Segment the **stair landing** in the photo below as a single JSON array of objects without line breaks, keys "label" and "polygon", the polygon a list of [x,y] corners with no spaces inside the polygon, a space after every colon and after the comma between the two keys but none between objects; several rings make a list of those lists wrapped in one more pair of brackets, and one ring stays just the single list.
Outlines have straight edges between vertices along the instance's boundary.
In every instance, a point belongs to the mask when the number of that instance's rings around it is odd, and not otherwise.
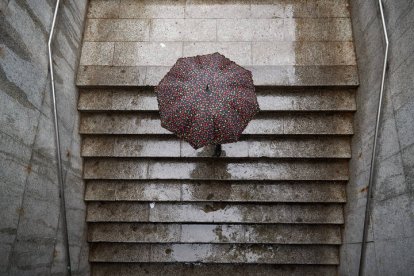
[{"label": "stair landing", "polygon": [[218,51],[237,63],[252,71],[255,85],[357,85],[356,62],[352,36],[352,30],[347,0],[316,0],[312,1],[298,0],[235,1],[165,0],[145,1],[125,0],[90,0],[77,81],[78,86],[103,85],[134,86],[152,86],[157,84],[179,57],[211,53]]}]

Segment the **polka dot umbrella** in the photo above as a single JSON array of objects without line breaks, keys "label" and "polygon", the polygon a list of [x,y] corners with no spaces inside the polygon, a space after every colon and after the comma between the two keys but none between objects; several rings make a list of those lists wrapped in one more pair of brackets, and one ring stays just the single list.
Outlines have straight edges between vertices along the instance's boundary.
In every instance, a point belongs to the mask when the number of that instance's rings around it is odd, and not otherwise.
[{"label": "polka dot umbrella", "polygon": [[243,131],[259,109],[251,72],[218,53],[202,55],[193,57],[179,58],[175,64],[159,83],[155,90],[157,97],[162,126],[188,142],[195,149],[211,144],[223,144],[237,141]]}]

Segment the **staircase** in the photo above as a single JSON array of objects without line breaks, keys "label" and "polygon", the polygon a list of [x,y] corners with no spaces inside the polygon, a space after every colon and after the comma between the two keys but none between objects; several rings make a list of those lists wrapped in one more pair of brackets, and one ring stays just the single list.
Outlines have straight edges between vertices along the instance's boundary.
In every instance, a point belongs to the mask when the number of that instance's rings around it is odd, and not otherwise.
[{"label": "staircase", "polygon": [[[356,109],[354,98],[358,79],[347,0],[200,1],[91,0],[78,73],[80,124],[86,191],[88,234],[93,275],[337,275],[347,181],[349,177],[348,162],[351,156],[350,140],[353,133],[353,113]],[[207,147],[196,151],[160,126],[154,87],[178,57],[216,51],[220,52],[252,71],[261,112],[250,123],[237,143],[223,145],[223,157],[213,158],[214,147]]]},{"label": "staircase", "polygon": [[175,274],[182,275],[212,275],[218,273],[248,275],[335,275],[341,241],[342,209],[346,199],[345,186],[348,179],[348,160],[350,156],[350,136],[352,132],[352,113],[355,109],[354,88],[345,87],[256,87],[261,111],[248,127],[238,143],[223,145],[223,157],[211,158],[214,148],[206,148],[195,151],[185,142],[181,141],[160,126],[157,103],[152,87],[101,87],[103,88],[81,88],[78,107],[81,113],[82,154],[84,158],[84,178],[87,184],[85,199],[88,203],[87,220],[89,224],[90,260],[93,265],[93,275],[138,275],[142,274],[161,275]]}]

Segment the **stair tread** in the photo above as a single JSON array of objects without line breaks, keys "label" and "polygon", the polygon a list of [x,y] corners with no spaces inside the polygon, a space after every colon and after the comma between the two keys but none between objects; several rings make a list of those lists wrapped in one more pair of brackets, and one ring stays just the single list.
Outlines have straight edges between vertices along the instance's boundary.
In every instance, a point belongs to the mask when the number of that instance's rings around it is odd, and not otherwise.
[{"label": "stair tread", "polygon": [[[301,89],[279,88],[256,88],[256,92],[261,111],[354,111],[356,107],[354,96],[356,90],[348,88],[339,89],[330,88],[305,88]],[[93,111],[97,110],[118,111],[158,111],[158,104],[154,90],[152,87],[127,88],[107,88],[81,89],[78,104],[78,109],[82,111]]]},{"label": "stair tread", "polygon": [[338,264],[339,260],[339,251],[337,246],[331,245],[259,245],[233,244],[139,244],[117,243],[92,243],[90,247],[89,261],[94,262],[159,262],[163,263],[168,262],[191,262],[214,263],[264,263],[287,264]]},{"label": "stair tread", "polygon": [[159,243],[236,243],[255,244],[259,243],[280,244],[341,244],[341,234],[339,225],[316,225],[282,224],[253,225],[243,224],[181,224],[173,223],[169,224],[149,223],[90,223],[88,227],[88,242]]},{"label": "stair tread", "polygon": [[[357,69],[357,65],[265,65],[263,66],[246,66],[244,67],[252,72],[254,84],[258,86],[349,86],[353,87],[359,84]],[[100,65],[80,65],[78,69],[76,85],[80,87],[99,86],[152,86],[157,85],[164,75],[170,70],[171,66],[122,66]]]},{"label": "stair tread", "polygon": [[326,276],[337,276],[337,269],[336,265],[290,265],[258,264],[234,264],[190,263],[142,263],[138,264],[134,263],[91,263],[92,269],[92,275],[97,276],[106,276],[110,275],[125,276],[152,275],[169,275],[192,276],[196,275],[203,276],[230,275],[257,276],[255,275],[266,276],[317,276],[323,275]]},{"label": "stair tread", "polygon": [[[266,135],[285,134],[289,135],[304,134],[318,135],[316,134],[330,135],[334,134],[338,135],[351,135],[353,132],[352,117],[352,113],[329,113],[301,113],[295,114],[291,113],[263,114],[258,114],[249,124],[243,132],[245,134],[256,134]],[[81,115],[80,130],[80,134],[169,134],[172,133],[161,127],[160,119],[158,114],[128,113],[109,113],[102,112],[98,113],[84,113]]]},{"label": "stair tread", "polygon": [[302,203],[290,204],[283,203],[271,204],[247,203],[227,203],[223,202],[205,203],[166,203],[162,202],[152,203],[128,202],[89,202],[87,212],[87,222],[102,222],[106,221],[119,222],[177,222],[220,223],[300,223],[310,223],[343,224],[342,204],[333,203],[329,204],[313,203],[306,204]]},{"label": "stair tread", "polygon": [[[222,153],[221,158],[245,158],[252,157],[257,158],[261,157],[278,158],[351,158],[350,137],[327,137],[303,137],[260,139],[244,139],[236,143],[226,144],[222,144]],[[215,149],[214,145],[195,150],[186,142],[176,137],[153,137],[131,136],[122,136],[112,135],[108,136],[86,135],[82,141],[82,156],[87,157],[192,157],[212,157]]]},{"label": "stair tread", "polygon": [[244,180],[348,180],[348,161],[344,159],[322,160],[297,160],[293,161],[285,160],[265,160],[228,161],[221,159],[210,161],[166,160],[146,160],[138,159],[106,158],[98,159],[93,158],[84,160],[84,179],[201,179]]},{"label": "stair tread", "polygon": [[346,186],[340,182],[301,182],[261,183],[258,181],[246,183],[236,183],[234,182],[226,183],[222,181],[198,181],[194,183],[187,181],[180,183],[176,181],[119,181],[97,180],[89,180],[86,185],[85,198],[86,201],[171,201],[178,202],[182,201],[189,202],[197,201],[210,202],[216,201],[235,202],[346,202]]}]

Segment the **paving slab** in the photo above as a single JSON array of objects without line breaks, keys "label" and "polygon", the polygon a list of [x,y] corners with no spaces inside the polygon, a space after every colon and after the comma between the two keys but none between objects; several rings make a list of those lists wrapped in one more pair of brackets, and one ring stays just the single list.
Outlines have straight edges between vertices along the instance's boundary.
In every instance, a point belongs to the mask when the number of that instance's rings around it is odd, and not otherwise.
[{"label": "paving slab", "polygon": [[174,65],[178,58],[182,57],[182,43],[168,42],[163,43],[151,42],[115,42],[115,50],[113,56],[113,65],[118,66],[170,66]]},{"label": "paving slab", "polygon": [[281,18],[265,19],[217,19],[217,41],[245,41],[254,42],[265,41],[269,42],[286,41],[352,41],[352,30],[350,18],[289,18],[285,19]]},{"label": "paving slab", "polygon": [[273,0],[265,0],[263,1],[252,1],[251,8],[251,17],[256,18],[311,18],[315,17],[317,18],[321,17],[323,18],[350,17],[348,0],[324,0],[306,1],[291,0],[287,1]]},{"label": "paving slab", "polygon": [[105,85],[126,86],[134,83],[137,85],[144,85],[146,76],[147,69],[146,67],[126,66],[90,66],[80,65],[77,76],[77,85],[83,86],[92,85]]},{"label": "paving slab", "polygon": [[288,31],[291,31],[285,36],[297,41],[353,41],[351,19],[349,18],[297,18],[293,19],[285,19],[285,26],[295,26],[295,28],[289,27]]},{"label": "paving slab", "polygon": [[112,65],[113,58],[114,52],[114,42],[84,42],[82,46],[82,52],[80,61],[80,65]]},{"label": "paving slab", "polygon": [[280,66],[246,66],[246,68],[252,72],[253,76],[254,85],[271,86],[278,86],[280,85],[289,86],[355,86],[359,84],[356,65],[340,65],[322,66],[324,65],[300,66],[282,65]]},{"label": "paving slab", "polygon": [[160,42],[169,41],[216,41],[216,35],[217,21],[212,19],[151,19],[150,40],[153,41],[162,41]]},{"label": "paving slab", "polygon": [[119,16],[119,7],[121,0],[108,0],[104,1],[100,0],[91,0],[88,5],[87,18],[118,18]]},{"label": "paving slab", "polygon": [[354,51],[354,47],[352,42],[314,42],[252,42],[252,64],[255,65],[333,65],[356,65],[356,59]]},{"label": "paving slab", "polygon": [[217,41],[245,41],[249,42],[266,41],[277,41],[292,40],[291,37],[285,37],[286,32],[284,23],[284,19],[218,19],[217,22]]},{"label": "paving slab", "polygon": [[190,0],[186,2],[185,15],[186,18],[249,18],[251,13],[250,10],[251,1],[245,0],[233,0],[229,1],[217,0],[210,1],[194,0]]},{"label": "paving slab", "polygon": [[240,65],[252,65],[251,44],[250,42],[183,42],[183,57],[201,55],[213,53],[218,52],[224,55],[228,58]]},{"label": "paving slab", "polygon": [[120,2],[119,11],[120,17],[125,18],[170,18],[184,18],[184,13],[186,6],[186,0],[142,0],[138,1],[134,0],[121,0]]},{"label": "paving slab", "polygon": [[146,19],[108,19],[87,19],[86,22],[84,34],[84,41],[95,41],[110,42],[119,41],[123,42],[128,41],[149,41],[150,25],[150,21]]}]

